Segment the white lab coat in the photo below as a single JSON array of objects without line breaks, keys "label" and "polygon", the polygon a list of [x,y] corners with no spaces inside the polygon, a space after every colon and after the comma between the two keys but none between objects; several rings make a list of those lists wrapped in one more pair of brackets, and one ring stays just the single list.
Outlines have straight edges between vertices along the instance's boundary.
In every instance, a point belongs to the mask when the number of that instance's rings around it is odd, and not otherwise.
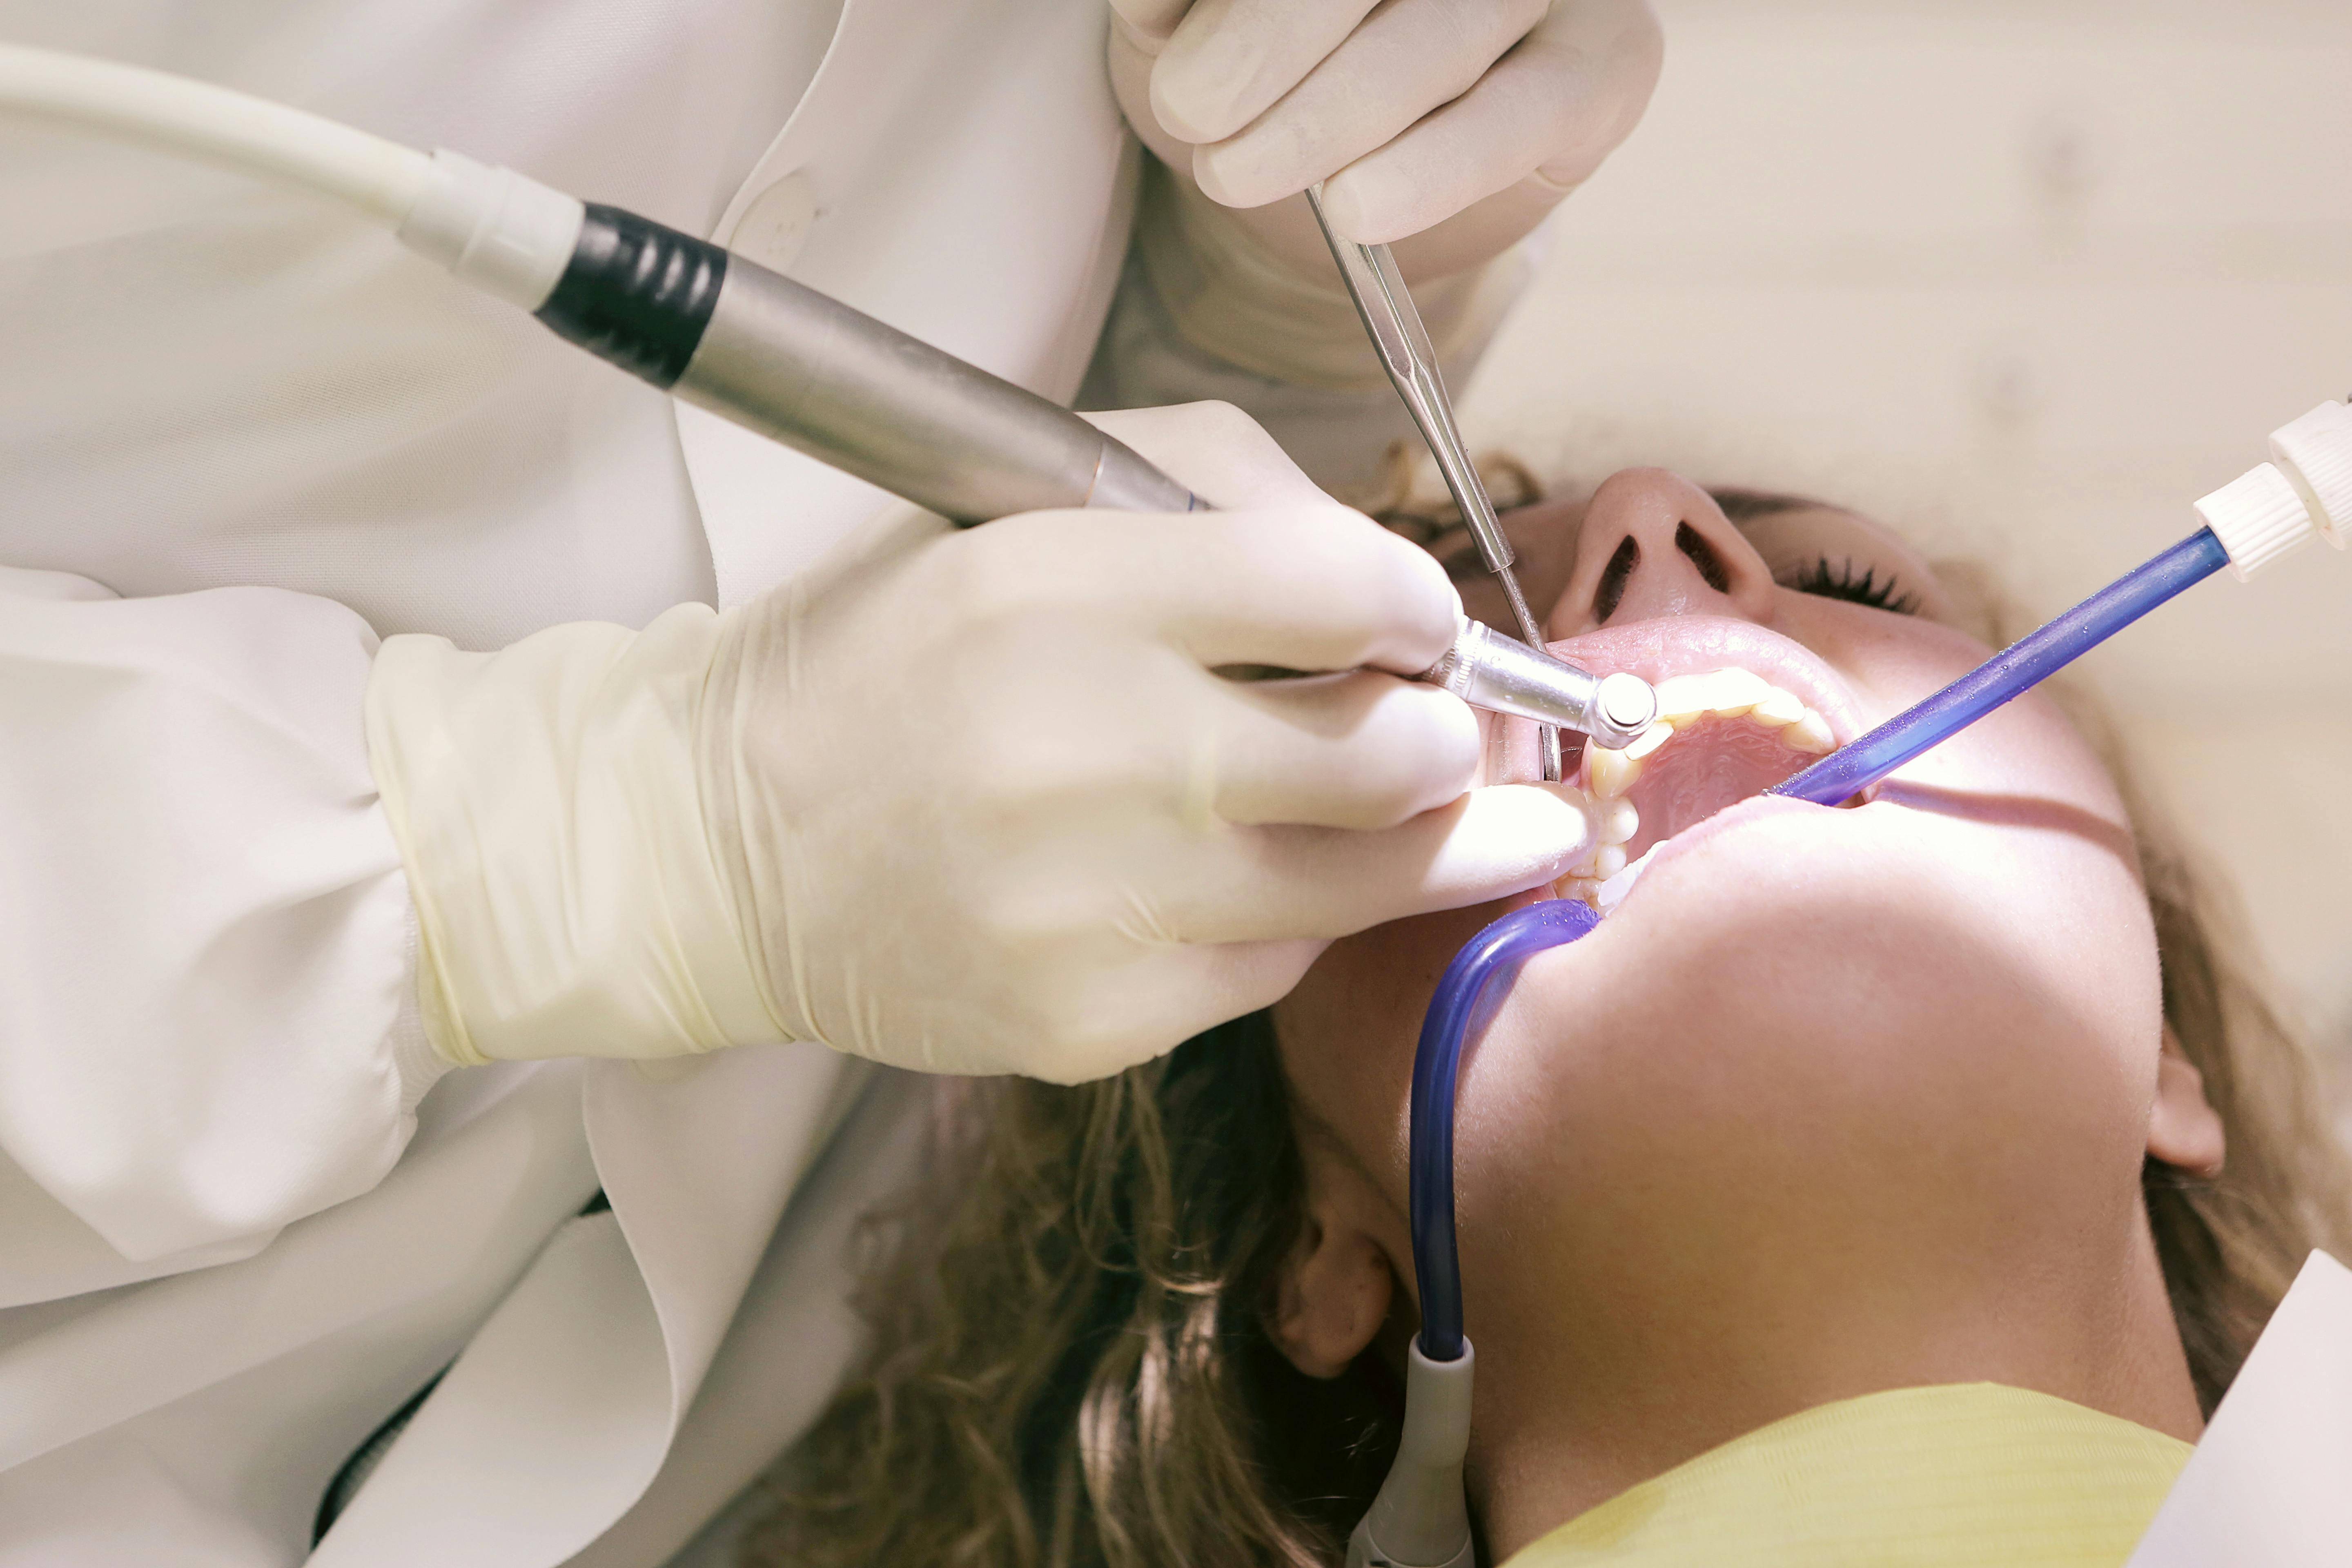
[{"label": "white lab coat", "polygon": [[[448,1372],[316,1553],[322,1564],[654,1564],[667,1560],[823,1407],[856,1346],[842,1263],[853,1220],[905,1172],[919,1086],[807,1046],[746,1048],[653,1077],[619,1064],[556,1062],[437,1075],[413,1016],[414,917],[363,754],[361,697],[378,636],[423,629],[488,647],[570,618],[642,623],[673,602],[740,599],[807,563],[890,503],[867,487],[702,417],[598,364],[318,201],[133,152],[0,123],[0,1565],[257,1568],[303,1560],[322,1489],[356,1445],[446,1366]],[[722,239],[950,351],[1057,398],[1076,390],[1117,279],[1137,163],[1104,81],[1102,0],[0,0],[0,37],[153,63],[293,101],[423,145],[445,144]]]}]

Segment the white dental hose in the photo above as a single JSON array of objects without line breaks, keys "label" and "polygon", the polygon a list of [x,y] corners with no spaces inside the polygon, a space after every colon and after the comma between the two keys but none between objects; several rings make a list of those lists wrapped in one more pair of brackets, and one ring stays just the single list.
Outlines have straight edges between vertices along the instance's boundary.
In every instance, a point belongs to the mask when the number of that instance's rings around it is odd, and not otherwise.
[{"label": "white dental hose", "polygon": [[335,198],[394,228],[405,220],[433,179],[433,160],[423,153],[322,117],[204,82],[150,69],[66,53],[0,43],[0,105],[60,121],[93,132],[180,153],[245,173],[268,175]]},{"label": "white dental hose", "polygon": [[0,43],[0,108],[55,120],[100,135],[196,159],[325,195],[395,232],[403,241],[460,278],[529,310],[541,308],[571,261],[585,209],[578,200],[504,169],[492,168],[446,151],[431,155],[332,120],[219,86],[147,68],[56,51]]}]

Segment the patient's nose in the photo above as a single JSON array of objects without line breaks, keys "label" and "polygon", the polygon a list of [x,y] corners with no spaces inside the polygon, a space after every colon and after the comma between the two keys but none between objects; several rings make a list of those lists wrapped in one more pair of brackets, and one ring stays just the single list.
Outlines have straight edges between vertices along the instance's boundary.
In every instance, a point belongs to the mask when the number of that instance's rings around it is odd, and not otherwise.
[{"label": "patient's nose", "polygon": [[1558,639],[1609,624],[1681,615],[1717,615],[1762,621],[1771,613],[1773,583],[1769,570],[1707,493],[1665,469],[1628,469],[1612,476],[1596,491],[1584,515],[1570,581],[1547,618],[1546,636]]}]

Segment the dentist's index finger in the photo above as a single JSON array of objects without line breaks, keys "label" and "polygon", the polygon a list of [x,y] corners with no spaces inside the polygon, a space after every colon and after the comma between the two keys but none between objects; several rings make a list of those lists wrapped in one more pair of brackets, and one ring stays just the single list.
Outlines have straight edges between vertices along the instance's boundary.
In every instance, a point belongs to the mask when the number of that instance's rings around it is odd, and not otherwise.
[{"label": "dentist's index finger", "polygon": [[1433,226],[1487,196],[1537,180],[1558,195],[1580,184],[1633,132],[1648,102],[1663,60],[1663,39],[1654,16],[1643,0],[1598,0],[1590,4],[1559,8],[1507,52],[1471,89],[1328,180],[1324,194],[1325,209],[1335,228],[1363,244],[1391,242]]},{"label": "dentist's index finger", "polygon": [[1543,16],[1544,0],[1503,0],[1467,8],[1447,0],[1403,0],[1378,9],[1276,103],[1227,141],[1195,150],[1192,169],[1204,192],[1230,206],[1252,207],[1288,196],[1388,143],[1430,112],[1465,93]]},{"label": "dentist's index finger", "polygon": [[1161,51],[1151,75],[1150,100],[1153,111],[1168,132],[1193,144],[1220,142],[1236,133],[1291,89],[1341,43],[1373,7],[1374,0],[1196,0]]},{"label": "dentist's index finger", "polygon": [[1203,666],[1259,665],[1304,671],[1336,671],[1368,666],[1409,677],[1427,669],[1445,654],[1460,630],[1460,596],[1433,557],[1361,515],[1326,501],[1318,506],[1137,521],[1164,531],[1162,546],[1152,552],[1153,582],[1135,587],[1139,597],[1156,605],[1160,633]]},{"label": "dentist's index finger", "polygon": [[1182,941],[1199,943],[1338,939],[1393,920],[1480,903],[1541,885],[1563,873],[1593,846],[1598,830],[1592,811],[1571,786],[1526,784],[1484,786],[1397,826],[1373,831],[1280,826],[1240,830],[1229,854],[1204,869],[1203,880],[1171,901],[1170,919]]}]

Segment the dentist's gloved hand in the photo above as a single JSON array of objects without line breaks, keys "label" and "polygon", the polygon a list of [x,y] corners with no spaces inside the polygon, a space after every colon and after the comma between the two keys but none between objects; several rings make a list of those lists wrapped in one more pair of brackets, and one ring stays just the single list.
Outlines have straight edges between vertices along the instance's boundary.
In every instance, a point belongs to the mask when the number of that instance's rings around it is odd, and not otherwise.
[{"label": "dentist's gloved hand", "polygon": [[1129,121],[1165,163],[1231,208],[1275,251],[1301,267],[1328,268],[1328,256],[1302,203],[1283,201],[1324,180],[1326,212],[1340,233],[1367,245],[1420,237],[1398,253],[1409,279],[1445,275],[1495,258],[1530,230],[1629,134],[1647,104],[1664,53],[1659,26],[1645,0],[1109,0],[1115,15],[1110,50],[1112,81]]},{"label": "dentist's gloved hand", "polygon": [[1482,747],[1474,712],[1435,688],[1364,670],[1306,681],[1234,681],[1215,667],[1419,670],[1454,637],[1458,596],[1428,555],[1317,492],[1255,424],[1221,404],[1102,416],[1101,423],[1228,511],[1184,516],[1031,513],[958,534],[919,514],[740,609],[673,609],[639,634],[606,625],[559,626],[496,654],[463,654],[434,637],[388,638],[369,691],[370,752],[414,891],[421,934],[420,995],[436,1047],[457,1063],[571,1054],[650,1058],[792,1037],[917,1069],[1081,1080],[1112,1073],[1286,993],[1326,941],[1388,919],[1503,895],[1551,878],[1591,842],[1590,812],[1574,788],[1517,785],[1471,790]]}]

